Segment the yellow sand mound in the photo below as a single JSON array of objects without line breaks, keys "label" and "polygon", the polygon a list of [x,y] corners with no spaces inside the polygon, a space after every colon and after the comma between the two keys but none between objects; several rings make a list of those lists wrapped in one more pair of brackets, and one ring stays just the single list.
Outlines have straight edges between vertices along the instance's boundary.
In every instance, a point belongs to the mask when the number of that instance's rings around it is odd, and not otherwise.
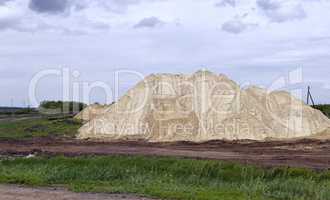
[{"label": "yellow sand mound", "polygon": [[308,137],[325,131],[330,125],[330,120],[319,111],[312,108],[290,95],[290,93],[281,91],[269,92],[264,89],[256,87],[251,87],[247,89],[242,89],[233,81],[222,75],[218,75],[205,71],[200,71],[190,75],[160,74],[148,76],[129,91],[116,103],[106,108],[89,108],[92,112],[81,118],[89,122],[80,128],[78,138],[91,138],[104,140],[133,139],[142,139],[155,142],[172,141],[192,141],[197,142],[220,139],[227,139],[231,140],[242,139],[263,140],[268,138],[279,139],[302,137]]}]

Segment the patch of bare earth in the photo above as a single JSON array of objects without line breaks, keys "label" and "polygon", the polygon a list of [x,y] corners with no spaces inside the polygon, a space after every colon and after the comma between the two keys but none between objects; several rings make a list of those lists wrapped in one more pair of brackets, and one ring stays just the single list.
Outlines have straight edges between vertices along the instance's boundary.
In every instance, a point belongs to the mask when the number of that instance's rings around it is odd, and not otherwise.
[{"label": "patch of bare earth", "polygon": [[0,185],[0,199],[7,200],[152,200],[140,197],[136,197],[131,195],[103,194],[97,193],[99,194],[85,193],[74,193],[64,189],[54,188],[31,188],[9,185]]},{"label": "patch of bare earth", "polygon": [[48,155],[52,156],[55,155],[76,156],[85,155],[134,155],[157,156],[172,156],[193,158],[202,159],[212,159],[228,161],[233,161],[245,164],[254,164],[264,166],[281,166],[304,167],[316,169],[330,169],[330,140],[323,140],[307,139],[287,141],[272,141],[266,142],[244,141],[214,141],[203,143],[191,143],[187,142],[167,143],[126,142],[97,142],[68,139],[58,139],[44,138],[22,141],[0,141],[0,155],[10,156],[35,154]]}]

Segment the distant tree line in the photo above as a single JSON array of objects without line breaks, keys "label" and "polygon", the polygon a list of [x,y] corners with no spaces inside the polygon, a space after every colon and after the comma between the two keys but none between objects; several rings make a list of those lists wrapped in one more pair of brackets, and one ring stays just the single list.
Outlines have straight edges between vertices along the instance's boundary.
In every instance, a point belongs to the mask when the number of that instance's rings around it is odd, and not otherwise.
[{"label": "distant tree line", "polygon": [[13,114],[18,115],[22,114],[26,114],[37,113],[38,112],[37,109],[33,108],[29,108],[13,107],[0,107],[0,114],[6,115]]},{"label": "distant tree line", "polygon": [[57,113],[72,114],[77,113],[84,109],[87,105],[81,102],[67,101],[69,102],[63,101],[44,101],[40,103],[39,108],[39,112],[49,114],[59,114]]}]

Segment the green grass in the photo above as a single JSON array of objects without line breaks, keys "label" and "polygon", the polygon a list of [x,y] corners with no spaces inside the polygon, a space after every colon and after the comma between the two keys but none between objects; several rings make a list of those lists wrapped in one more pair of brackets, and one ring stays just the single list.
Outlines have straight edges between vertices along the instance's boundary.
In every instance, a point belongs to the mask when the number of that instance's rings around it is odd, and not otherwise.
[{"label": "green grass", "polygon": [[77,122],[70,118],[49,119],[45,117],[40,119],[28,119],[13,121],[0,121],[0,139],[27,139],[35,137],[56,136],[67,136],[71,137],[76,134],[79,127],[81,127],[81,123]]},{"label": "green grass", "polygon": [[283,168],[266,169],[250,166],[213,161],[186,159],[133,156],[109,156],[107,157],[85,157],[69,158],[65,157],[24,159],[24,158],[1,160],[0,165],[0,183],[23,184],[35,186],[45,186],[58,185],[65,186],[76,192],[97,192],[120,193],[131,193],[151,197],[165,199],[192,200],[259,200],[292,200],[330,200],[330,171],[318,172],[305,169]]}]

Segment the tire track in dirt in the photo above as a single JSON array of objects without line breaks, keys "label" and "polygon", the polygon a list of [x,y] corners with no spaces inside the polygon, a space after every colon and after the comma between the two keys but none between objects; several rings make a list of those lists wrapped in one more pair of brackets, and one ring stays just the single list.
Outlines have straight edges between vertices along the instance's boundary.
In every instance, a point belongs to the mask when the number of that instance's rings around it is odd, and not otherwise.
[{"label": "tire track in dirt", "polygon": [[203,143],[191,143],[187,142],[167,143],[147,143],[142,141],[138,142],[97,142],[68,139],[40,138],[36,139],[23,141],[0,141],[0,155],[14,156],[34,154],[48,155],[52,156],[57,155],[73,156],[88,155],[134,155],[157,156],[172,156],[188,158],[206,159],[210,159],[239,162],[245,164],[252,164],[269,167],[270,166],[280,166],[303,167],[318,169],[330,169],[330,141],[310,140],[284,141],[263,142],[247,141],[214,141]]},{"label": "tire track in dirt", "polygon": [[108,194],[96,193],[98,194],[90,193],[74,193],[62,188],[31,188],[12,185],[0,185],[0,199],[9,200],[43,200],[47,199],[48,200],[152,200],[150,199],[144,198],[131,195],[121,194]]}]

